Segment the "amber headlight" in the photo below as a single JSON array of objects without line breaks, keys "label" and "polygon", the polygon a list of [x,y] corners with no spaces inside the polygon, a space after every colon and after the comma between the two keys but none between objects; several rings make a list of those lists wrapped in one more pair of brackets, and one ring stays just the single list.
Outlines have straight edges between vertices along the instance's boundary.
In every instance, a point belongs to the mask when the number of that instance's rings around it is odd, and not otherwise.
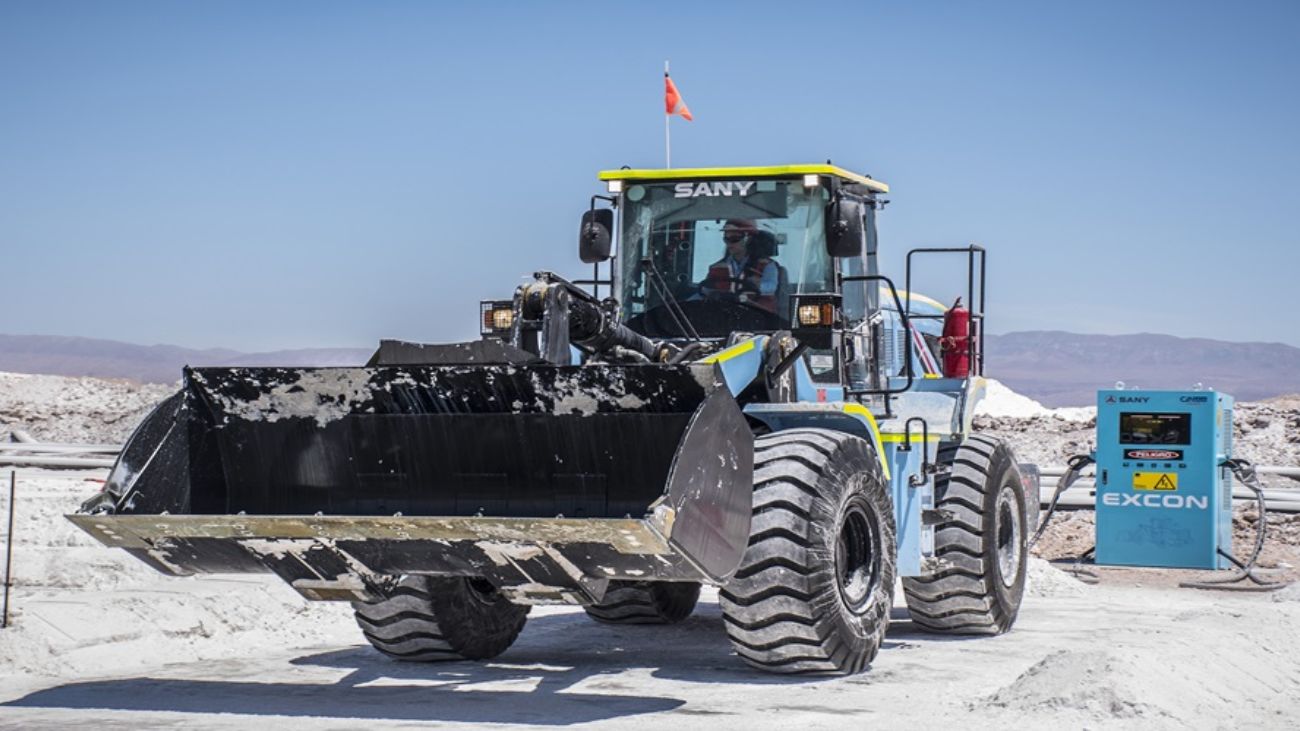
[{"label": "amber headlight", "polygon": [[794,319],[791,330],[796,339],[812,348],[825,349],[831,348],[834,342],[834,333],[843,328],[842,317],[840,309],[840,296],[834,293],[795,295],[792,299],[790,311],[794,313]]},{"label": "amber headlight", "polygon": [[828,302],[813,304],[799,304],[798,309],[798,324],[803,327],[830,326],[834,324],[835,314],[833,303]]}]

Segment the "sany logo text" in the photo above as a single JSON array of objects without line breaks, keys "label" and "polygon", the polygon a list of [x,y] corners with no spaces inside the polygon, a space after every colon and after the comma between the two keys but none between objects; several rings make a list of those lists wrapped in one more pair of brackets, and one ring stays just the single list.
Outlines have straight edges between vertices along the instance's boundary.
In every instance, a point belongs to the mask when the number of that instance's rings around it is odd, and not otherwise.
[{"label": "sany logo text", "polygon": [[749,194],[754,185],[754,181],[717,181],[709,182],[692,183],[688,182],[679,183],[674,186],[674,197],[678,198],[728,196],[745,196]]}]

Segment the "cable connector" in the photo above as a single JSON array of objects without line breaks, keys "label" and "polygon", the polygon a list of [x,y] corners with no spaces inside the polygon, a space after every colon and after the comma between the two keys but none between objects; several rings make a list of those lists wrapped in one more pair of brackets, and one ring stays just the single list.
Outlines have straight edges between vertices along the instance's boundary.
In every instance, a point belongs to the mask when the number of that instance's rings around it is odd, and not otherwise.
[{"label": "cable connector", "polygon": [[[1249,461],[1242,459],[1226,459],[1218,466],[1228,468],[1239,481],[1255,494],[1258,513],[1256,541],[1249,559],[1243,563],[1233,555],[1220,549],[1218,553],[1238,568],[1234,575],[1222,579],[1193,582],[1180,582],[1179,587],[1203,589],[1228,589],[1242,591],[1274,591],[1287,586],[1290,582],[1278,582],[1265,580],[1255,575],[1255,565],[1265,544],[1267,527],[1267,515],[1263,487],[1259,481],[1255,467]],[[1247,578],[1254,585],[1238,585]]]}]

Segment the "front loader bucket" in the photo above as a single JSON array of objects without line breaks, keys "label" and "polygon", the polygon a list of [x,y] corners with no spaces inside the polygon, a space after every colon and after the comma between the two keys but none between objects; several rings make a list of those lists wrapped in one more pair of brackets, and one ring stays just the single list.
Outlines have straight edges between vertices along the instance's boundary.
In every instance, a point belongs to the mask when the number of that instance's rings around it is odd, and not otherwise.
[{"label": "front loader bucket", "polygon": [[205,368],[186,370],[182,391],[161,405],[129,440],[103,492],[70,519],[107,544],[123,547],[168,573],[272,570],[311,598],[349,598],[372,595],[394,577],[411,573],[483,576],[528,601],[595,601],[608,579],[725,580],[735,570],[749,534],[753,437],[736,403],[711,366],[424,366],[359,368]]}]

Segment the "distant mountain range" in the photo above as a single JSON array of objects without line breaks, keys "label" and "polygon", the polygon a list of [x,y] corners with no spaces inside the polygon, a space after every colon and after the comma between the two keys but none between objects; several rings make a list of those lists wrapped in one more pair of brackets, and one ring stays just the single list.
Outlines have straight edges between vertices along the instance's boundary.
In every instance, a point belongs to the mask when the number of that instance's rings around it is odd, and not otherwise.
[{"label": "distant mountain range", "polygon": [[124,378],[142,382],[171,383],[179,381],[183,366],[281,366],[292,367],[312,365],[329,366],[361,365],[371,356],[373,349],[343,348],[321,348],[248,353],[227,349],[192,349],[168,345],[147,346],[93,338],[32,335],[0,335],[0,371],[108,378]]},{"label": "distant mountain range", "polygon": [[1144,333],[1129,335],[1085,335],[1055,331],[1033,331],[986,336],[986,373],[1014,390],[1052,407],[1096,404],[1095,392],[1123,380],[1127,387],[1183,389],[1198,383],[1235,396],[1238,400],[1251,401],[1289,393],[1300,393],[1300,348],[1278,343],[1242,343]]},{"label": "distant mountain range", "polygon": [[[1122,380],[1130,387],[1187,388],[1198,382],[1231,394],[1240,400],[1255,400],[1288,393],[1300,393],[1300,348],[1274,343],[1239,343],[1151,334],[1119,335],[1085,335],[1054,331],[1031,331],[987,336],[986,372],[1012,389],[1052,407],[1094,404],[1096,391]],[[374,350],[355,348],[324,348],[247,353],[226,349],[190,349],[166,345],[145,346],[90,338],[29,335],[0,335],[0,371],[129,379],[143,382],[170,383],[179,379],[183,365],[230,366],[340,366],[364,364]]]}]

